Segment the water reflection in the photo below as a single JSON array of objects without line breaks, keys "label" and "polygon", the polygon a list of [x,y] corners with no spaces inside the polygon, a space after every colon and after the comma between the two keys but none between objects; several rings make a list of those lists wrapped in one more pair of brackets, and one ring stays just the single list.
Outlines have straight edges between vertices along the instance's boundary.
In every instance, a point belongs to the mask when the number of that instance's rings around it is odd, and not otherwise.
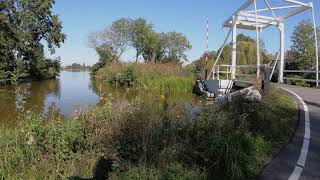
[{"label": "water reflection", "polygon": [[124,106],[129,102],[138,97],[145,103],[149,103],[152,108],[160,113],[164,112],[165,103],[167,103],[166,109],[169,109],[168,113],[173,112],[174,117],[177,113],[175,112],[183,111],[187,104],[197,104],[199,100],[190,94],[176,95],[158,93],[148,93],[139,91],[139,87],[128,89],[119,88],[111,86],[106,82],[96,81],[91,81],[89,72],[71,72],[63,71],[58,79],[27,83],[16,86],[6,86],[0,87],[0,125],[10,126],[15,125],[16,121],[17,115],[21,110],[30,110],[41,113],[45,116],[63,117],[71,115],[77,111],[81,111],[91,105],[95,105],[99,102],[101,103],[111,94],[115,104],[118,106]]},{"label": "water reflection", "polygon": [[86,106],[95,104],[99,97],[90,88],[90,76],[88,72],[69,72],[63,71],[60,77],[61,78],[49,80],[26,83],[16,86],[6,86],[0,87],[0,124],[10,124],[15,123],[17,115],[22,109],[35,111],[43,114],[59,116],[60,115],[68,115],[80,110]]}]

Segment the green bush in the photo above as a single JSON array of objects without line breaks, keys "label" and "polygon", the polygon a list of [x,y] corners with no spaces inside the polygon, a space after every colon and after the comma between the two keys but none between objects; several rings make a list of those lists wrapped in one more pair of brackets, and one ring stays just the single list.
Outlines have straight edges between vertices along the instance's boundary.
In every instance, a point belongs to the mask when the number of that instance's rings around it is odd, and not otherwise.
[{"label": "green bush", "polygon": [[136,82],[137,80],[137,76],[135,70],[131,67],[127,67],[122,73],[118,73],[112,76],[111,77],[109,80],[110,83],[122,86],[129,87],[133,86]]},{"label": "green bush", "polygon": [[[289,80],[285,80],[287,84],[291,85],[295,85],[300,86],[310,87],[310,83],[309,85],[306,81],[300,80],[291,80],[287,79]],[[296,78],[305,79],[305,77],[303,76],[298,75],[294,75],[290,74],[292,75],[288,75],[288,78]]]}]

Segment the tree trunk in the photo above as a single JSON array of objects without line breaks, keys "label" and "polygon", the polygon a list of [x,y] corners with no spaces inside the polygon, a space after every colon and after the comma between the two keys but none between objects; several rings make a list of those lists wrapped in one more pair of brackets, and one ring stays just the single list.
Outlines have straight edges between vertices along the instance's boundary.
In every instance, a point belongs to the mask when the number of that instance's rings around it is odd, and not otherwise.
[{"label": "tree trunk", "polygon": [[136,56],[136,63],[138,63],[138,61],[139,53],[137,51]]}]

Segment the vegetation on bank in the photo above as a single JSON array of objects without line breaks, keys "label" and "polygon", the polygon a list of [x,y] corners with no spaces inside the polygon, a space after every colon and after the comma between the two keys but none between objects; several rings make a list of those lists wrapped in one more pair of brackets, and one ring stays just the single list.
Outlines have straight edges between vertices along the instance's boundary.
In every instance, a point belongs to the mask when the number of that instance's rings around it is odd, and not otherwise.
[{"label": "vegetation on bank", "polygon": [[87,71],[91,69],[91,66],[87,65],[84,63],[82,65],[78,63],[71,63],[73,64],[62,67],[62,70],[72,70],[83,71]]},{"label": "vegetation on bank", "polygon": [[0,85],[15,83],[25,79],[43,79],[55,77],[59,74],[60,68],[60,59],[56,58],[50,59],[45,57],[44,52],[44,44],[46,44],[48,49],[51,54],[54,54],[55,48],[60,46],[64,41],[66,37],[62,32],[62,25],[57,15],[52,13],[52,7],[54,3],[54,0],[35,0],[31,1],[19,0],[2,0],[0,3]]},{"label": "vegetation on bank", "polygon": [[[51,179],[73,177],[109,177],[115,179],[204,179],[210,178],[225,179],[249,179],[257,175],[263,166],[281,146],[286,143],[294,130],[296,113],[296,104],[278,89],[272,88],[269,96],[257,104],[247,103],[241,99],[225,106],[220,112],[212,111],[212,107],[205,109],[192,122],[188,118],[188,114],[185,110],[172,111],[174,104],[168,105],[166,100],[157,102],[141,100],[142,93],[135,99],[127,103],[121,104],[115,102],[111,95],[105,99],[105,103],[73,117],[65,120],[53,117],[49,119],[30,111],[26,111],[18,117],[19,126],[11,129],[2,127],[0,137],[0,179]],[[163,107],[162,111],[157,111],[155,106]]]},{"label": "vegetation on bank", "polygon": [[[295,28],[291,36],[291,40],[292,44],[290,48],[286,53],[285,62],[285,69],[290,70],[303,70],[316,71],[316,63],[315,59],[316,55],[315,48],[315,36],[312,22],[309,20],[302,20]],[[251,65],[256,64],[256,41],[249,36],[240,33],[237,37],[238,42],[237,45],[237,65]],[[277,54],[270,54],[265,48],[263,41],[261,40],[260,44],[261,48],[261,60],[262,64],[269,64],[277,58]],[[227,44],[222,53],[220,59],[219,63],[225,65],[231,64],[232,44]],[[307,79],[311,79],[315,80],[316,73],[295,73],[284,73],[285,77],[294,78]],[[206,68],[206,64],[205,60],[206,54],[203,54],[200,58],[189,65],[195,69],[202,71]],[[208,53],[208,67],[210,71],[221,49],[216,50],[218,51],[212,51]],[[289,84],[301,86],[315,86],[315,82],[308,82],[300,80],[285,80],[286,83]],[[255,68],[237,68],[237,74],[249,74],[255,72]],[[277,82],[278,78],[277,72],[275,72],[273,77],[273,81]],[[226,71],[226,68],[221,67],[220,71]],[[320,36],[318,33],[318,40],[320,43]],[[320,29],[318,26],[317,31],[320,31]],[[239,75],[237,78],[241,78]]]},{"label": "vegetation on bank", "polygon": [[176,32],[160,33],[156,32],[152,23],[143,18],[134,19],[128,18],[122,18],[115,21],[108,27],[101,31],[91,33],[88,38],[89,44],[90,47],[94,48],[99,56],[99,60],[92,68],[93,75],[97,71],[110,63],[119,62],[122,56],[129,48],[133,48],[136,53],[136,64],[140,58],[142,58],[144,62],[161,63],[175,63],[180,64],[187,61],[187,57],[186,52],[190,50],[192,47],[187,38],[181,33]]},{"label": "vegetation on bank", "polygon": [[[241,33],[237,37],[237,65],[252,65],[256,64],[257,51],[256,46],[256,41],[249,36],[247,36]],[[221,49],[216,50],[218,51],[212,51],[207,54],[206,53],[189,65],[187,65],[193,68],[199,71],[204,71],[207,65],[208,70],[210,71],[214,64]],[[220,65],[231,65],[232,47],[232,43],[228,43],[224,48],[221,54],[219,62]],[[276,57],[268,52],[265,48],[264,42],[261,39],[260,44],[261,48],[260,50],[261,55],[260,56],[262,64],[268,64],[272,62]],[[256,68],[237,68],[237,74],[255,74]],[[224,67],[220,67],[220,71],[229,71]],[[205,61],[207,55],[208,57],[208,62]],[[222,74],[223,77],[226,74]],[[240,78],[239,76],[236,78]]]},{"label": "vegetation on bank", "polygon": [[129,87],[146,92],[164,94],[168,89],[172,93],[192,93],[193,83],[194,83],[192,73],[189,69],[184,68],[180,65],[167,63],[165,64],[143,63],[112,63],[96,72],[94,78],[105,81],[113,85],[123,87]]},{"label": "vegetation on bank", "polygon": [[[309,20],[303,20],[296,26],[291,36],[292,45],[290,49],[287,53],[287,58],[288,62],[286,64],[286,69],[291,70],[299,70],[316,71],[316,50],[314,28],[313,23]],[[311,79],[315,80],[316,73],[285,73],[286,76],[290,78]],[[315,86],[315,82],[307,82],[299,80],[286,80],[286,83],[294,85],[311,87],[309,86]],[[318,42],[320,42],[320,34],[318,34]],[[317,30],[319,33],[320,29],[317,26]],[[320,52],[320,45],[318,48]]]}]

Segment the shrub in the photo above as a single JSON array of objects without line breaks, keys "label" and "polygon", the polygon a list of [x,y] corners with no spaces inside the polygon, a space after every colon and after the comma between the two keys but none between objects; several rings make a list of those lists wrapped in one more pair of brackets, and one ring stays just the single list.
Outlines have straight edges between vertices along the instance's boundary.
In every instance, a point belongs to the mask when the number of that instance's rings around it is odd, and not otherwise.
[{"label": "shrub", "polygon": [[[287,79],[289,80],[285,80],[287,84],[301,86],[309,87],[311,85],[306,82],[307,81],[299,80],[291,80]],[[288,78],[298,78],[303,79],[306,77],[298,75],[294,75],[290,74],[292,75],[288,75]]]},{"label": "shrub", "polygon": [[112,76],[111,77],[109,80],[110,83],[122,86],[129,87],[133,86],[136,82],[137,80],[137,76],[135,70],[131,67],[127,67],[122,73],[118,73]]}]

